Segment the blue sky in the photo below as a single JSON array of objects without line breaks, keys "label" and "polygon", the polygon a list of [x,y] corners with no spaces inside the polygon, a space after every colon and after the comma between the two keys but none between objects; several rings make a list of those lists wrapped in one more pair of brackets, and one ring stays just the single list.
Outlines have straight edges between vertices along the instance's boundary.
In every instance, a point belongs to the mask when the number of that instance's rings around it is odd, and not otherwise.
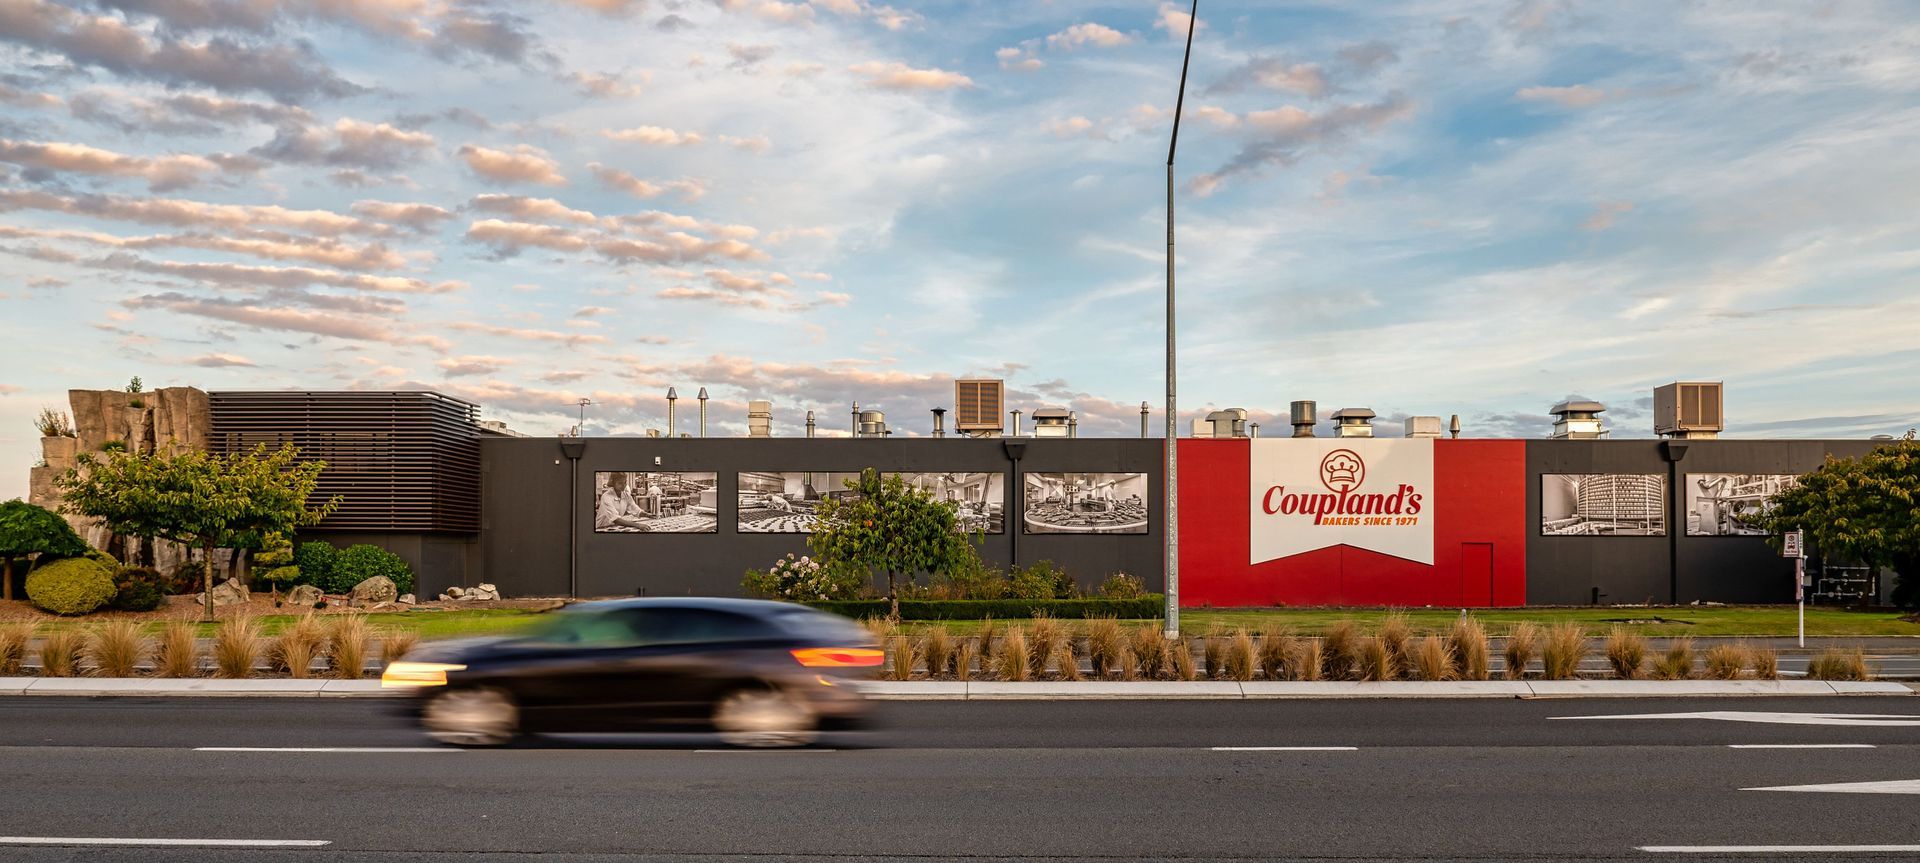
[{"label": "blue sky", "polygon": [[[1015,407],[1072,406],[1087,434],[1133,434],[1139,401],[1162,402],[1163,170],[1185,12],[1162,2],[973,3],[854,0],[559,0],[543,4],[393,0],[3,0],[0,15],[0,489],[20,489],[36,451],[29,418],[73,387],[192,385],[208,388],[430,388],[471,399],[522,431],[551,434],[570,425],[574,399],[591,397],[589,432],[629,434],[664,425],[664,389],[711,389],[716,433],[743,433],[747,398],[772,398],[779,433],[794,433],[808,408],[839,429],[849,401],[885,408],[900,429],[920,432],[960,375],[1007,376]],[[1242,406],[1269,422],[1292,398],[1374,408],[1383,416],[1460,413],[1470,435],[1543,435],[1548,405],[1574,392],[1607,402],[1620,435],[1648,435],[1650,389],[1673,379],[1725,379],[1735,435],[1861,437],[1920,424],[1920,214],[1920,24],[1902,3],[1202,3],[1179,160],[1182,406]]]}]

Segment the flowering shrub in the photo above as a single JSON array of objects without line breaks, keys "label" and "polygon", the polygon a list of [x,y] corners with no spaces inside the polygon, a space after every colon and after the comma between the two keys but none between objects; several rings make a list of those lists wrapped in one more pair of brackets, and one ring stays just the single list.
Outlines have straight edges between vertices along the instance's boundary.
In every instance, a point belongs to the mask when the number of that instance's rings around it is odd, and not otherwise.
[{"label": "flowering shrub", "polygon": [[797,556],[790,553],[776,560],[767,570],[749,570],[743,579],[743,586],[752,593],[769,598],[793,601],[841,600],[858,598],[864,585],[858,574],[833,571],[808,556]]}]

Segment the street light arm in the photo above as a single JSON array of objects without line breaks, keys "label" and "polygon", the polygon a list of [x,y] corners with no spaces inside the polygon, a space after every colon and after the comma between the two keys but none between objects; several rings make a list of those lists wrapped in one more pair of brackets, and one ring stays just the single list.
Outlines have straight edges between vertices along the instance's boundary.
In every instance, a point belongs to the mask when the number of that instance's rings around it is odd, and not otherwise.
[{"label": "street light arm", "polygon": [[1187,78],[1194,32],[1197,22],[1197,0],[1192,0],[1189,17],[1189,24],[1178,92],[1172,127],[1167,164],[1171,167],[1174,163],[1179,124],[1184,102],[1184,91]]}]

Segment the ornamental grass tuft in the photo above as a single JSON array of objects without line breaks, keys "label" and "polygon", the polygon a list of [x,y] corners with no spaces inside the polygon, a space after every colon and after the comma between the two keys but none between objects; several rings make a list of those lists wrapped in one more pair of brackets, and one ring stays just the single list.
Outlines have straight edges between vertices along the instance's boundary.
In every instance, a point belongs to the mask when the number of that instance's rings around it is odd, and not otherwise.
[{"label": "ornamental grass tuft", "polygon": [[1671,640],[1668,646],[1654,662],[1654,674],[1656,678],[1664,680],[1684,680],[1692,676],[1694,661],[1693,639],[1689,637],[1682,637]]},{"label": "ornamental grass tuft", "polygon": [[42,677],[73,677],[78,670],[82,641],[79,633],[68,629],[54,629],[41,638],[39,653]]},{"label": "ornamental grass tuft", "polygon": [[1288,679],[1285,675],[1290,656],[1297,648],[1297,640],[1292,635],[1282,632],[1264,634],[1260,640],[1258,652],[1258,663],[1262,676],[1268,680]]},{"label": "ornamental grass tuft", "polygon": [[363,676],[369,652],[370,633],[364,616],[356,612],[336,617],[327,629],[327,654],[332,678],[346,680],[359,679]]},{"label": "ornamental grass tuft", "polygon": [[1765,648],[1749,645],[1745,647],[1749,667],[1756,678],[1764,680],[1775,680],[1779,679],[1778,652],[1771,648]]},{"label": "ornamental grass tuft", "polygon": [[1190,681],[1197,679],[1199,673],[1190,644],[1183,638],[1177,638],[1167,642],[1165,666],[1168,674],[1175,680]]},{"label": "ornamental grass tuft", "polygon": [[182,620],[172,620],[165,626],[159,639],[155,656],[155,669],[158,676],[173,678],[195,677],[199,672],[201,653],[197,630],[193,624]]},{"label": "ornamental grass tuft", "polygon": [[250,618],[232,617],[220,624],[216,630],[213,645],[214,664],[217,675],[226,678],[245,678],[250,676],[263,651],[263,640],[255,623]]},{"label": "ornamental grass tuft", "polygon": [[420,641],[420,635],[416,630],[394,628],[383,630],[380,635],[380,660],[383,668],[402,658],[414,649]]},{"label": "ornamental grass tuft", "polygon": [[1359,626],[1349,618],[1333,623],[1326,631],[1321,641],[1323,660],[1323,677],[1332,680],[1347,680],[1356,679],[1357,657],[1361,635]]},{"label": "ornamental grass tuft", "polygon": [[1526,673],[1527,667],[1539,654],[1542,632],[1541,628],[1533,622],[1521,622],[1514,625],[1509,632],[1504,645],[1503,654],[1505,662],[1505,678],[1513,680],[1522,679]]},{"label": "ornamental grass tuft", "polygon": [[1828,648],[1816,655],[1810,660],[1807,671],[1808,679],[1847,681],[1864,681],[1872,678],[1863,650],[1859,648],[1848,649]]},{"label": "ornamental grass tuft", "polygon": [[954,642],[950,631],[945,624],[934,624],[928,628],[922,640],[922,651],[927,673],[930,678],[938,678],[947,674],[954,657]]},{"label": "ornamental grass tuft", "polygon": [[1723,680],[1734,680],[1740,677],[1747,663],[1746,648],[1737,644],[1719,643],[1710,647],[1705,654],[1704,665],[1705,676],[1710,679]]},{"label": "ornamental grass tuft", "polygon": [[1447,641],[1439,635],[1429,635],[1415,641],[1409,649],[1408,666],[1415,679],[1429,681],[1440,681],[1457,679]]},{"label": "ornamental grass tuft", "polygon": [[1579,623],[1569,621],[1553,625],[1547,631],[1542,652],[1545,677],[1551,680],[1574,679],[1578,674],[1579,668],[1589,651],[1585,630]]},{"label": "ornamental grass tuft", "polygon": [[88,632],[83,650],[85,658],[95,676],[121,678],[133,676],[146,651],[146,642],[140,626],[132,621],[120,620],[101,625]]},{"label": "ornamental grass tuft", "polygon": [[1395,678],[1395,664],[1392,656],[1389,652],[1385,640],[1377,636],[1365,636],[1360,639],[1356,645],[1353,669],[1357,678],[1363,681],[1387,681]]},{"label": "ornamental grass tuft", "polygon": [[1092,619],[1087,624],[1087,652],[1094,679],[1105,679],[1118,663],[1119,650],[1123,640],[1123,634],[1117,619],[1111,615]]},{"label": "ornamental grass tuft", "polygon": [[1057,644],[1053,652],[1052,661],[1059,679],[1069,681],[1077,681],[1083,679],[1079,664],[1079,658],[1075,652],[1073,639],[1069,638],[1063,640]]},{"label": "ornamental grass tuft", "polygon": [[969,638],[962,638],[953,654],[953,669],[956,680],[967,681],[972,679],[977,656],[976,642]]},{"label": "ornamental grass tuft", "polygon": [[1201,639],[1204,670],[1204,675],[1208,680],[1221,676],[1224,671],[1225,656],[1228,638],[1225,628],[1219,624],[1213,624]]},{"label": "ornamental grass tuft", "polygon": [[1295,648],[1287,653],[1282,668],[1283,679],[1305,681],[1313,681],[1321,679],[1325,663],[1321,641],[1315,638],[1306,638],[1300,640]]},{"label": "ornamental grass tuft", "polygon": [[1490,655],[1487,632],[1476,617],[1464,615],[1454,620],[1447,637],[1453,664],[1460,679],[1480,681],[1490,678]]},{"label": "ornamental grass tuft", "polygon": [[0,624],[0,676],[15,676],[20,674],[25,662],[37,626],[31,623]]},{"label": "ornamental grass tuft", "polygon": [[1644,637],[1622,625],[1615,625],[1610,630],[1604,645],[1605,654],[1614,673],[1619,679],[1630,680],[1639,678],[1648,652],[1647,642]]},{"label": "ornamental grass tuft", "polygon": [[1048,664],[1055,656],[1062,641],[1066,639],[1065,629],[1059,620],[1044,613],[1036,612],[1026,628],[1030,652],[1030,675],[1037,678],[1044,676]]},{"label": "ornamental grass tuft", "polygon": [[1168,639],[1160,624],[1156,622],[1137,626],[1132,633],[1131,646],[1141,678],[1152,680],[1164,677],[1169,664],[1170,654],[1174,652],[1175,644]]},{"label": "ornamental grass tuft", "polygon": [[1253,678],[1256,665],[1256,648],[1252,636],[1244,627],[1236,631],[1227,641],[1224,652],[1223,669],[1228,678],[1238,681],[1247,681]]},{"label": "ornamental grass tuft", "polygon": [[993,659],[993,669],[1003,680],[1014,681],[1026,681],[1031,675],[1032,655],[1023,629],[1017,625],[1008,627],[1005,632],[998,640]]},{"label": "ornamental grass tuft", "polygon": [[912,678],[915,666],[916,654],[914,639],[904,635],[894,635],[887,640],[888,669],[887,676],[893,680],[905,681]]},{"label": "ornamental grass tuft", "polygon": [[1379,636],[1398,677],[1408,668],[1413,641],[1413,630],[1408,615],[1400,611],[1391,611],[1382,618],[1379,628]]}]

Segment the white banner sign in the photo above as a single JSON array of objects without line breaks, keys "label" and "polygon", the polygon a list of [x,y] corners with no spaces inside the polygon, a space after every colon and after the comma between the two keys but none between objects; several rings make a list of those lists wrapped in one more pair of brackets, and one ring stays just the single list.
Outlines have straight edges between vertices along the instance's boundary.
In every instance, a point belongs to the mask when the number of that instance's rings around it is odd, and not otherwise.
[{"label": "white banner sign", "polygon": [[1432,439],[1279,439],[1251,439],[1251,563],[1257,563],[1344,544],[1425,564],[1433,564],[1434,462]]}]

